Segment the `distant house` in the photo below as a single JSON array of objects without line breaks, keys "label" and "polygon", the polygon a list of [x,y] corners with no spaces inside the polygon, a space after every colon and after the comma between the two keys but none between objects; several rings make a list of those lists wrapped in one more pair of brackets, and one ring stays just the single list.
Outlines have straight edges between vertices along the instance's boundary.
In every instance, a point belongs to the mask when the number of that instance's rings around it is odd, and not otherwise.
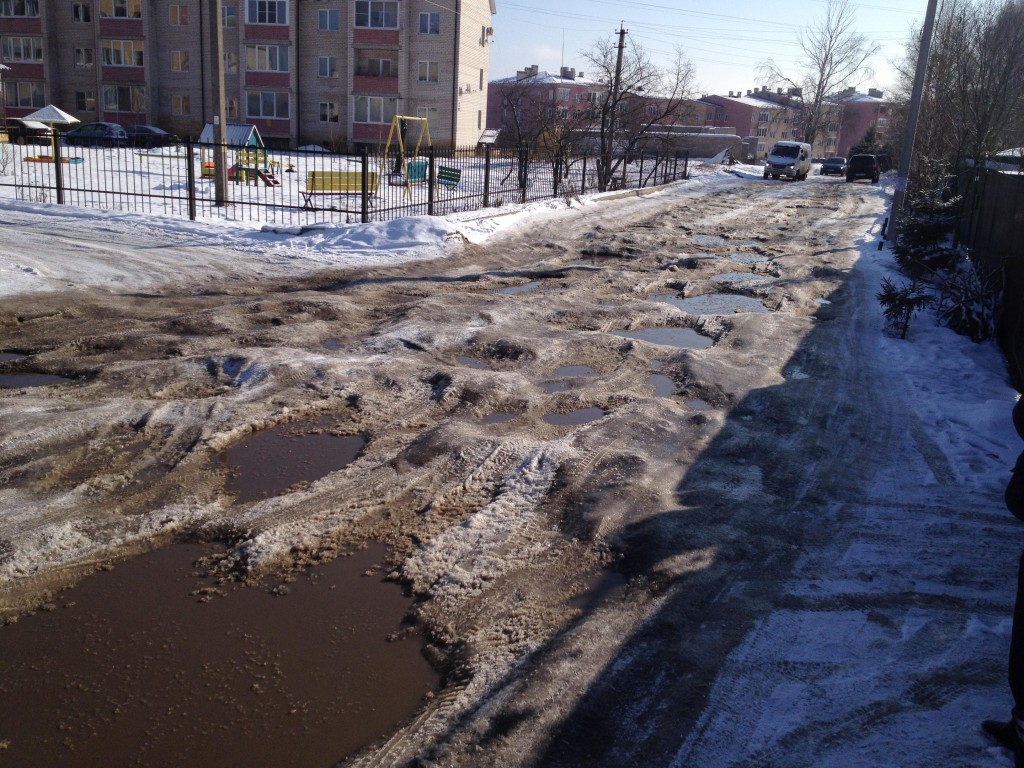
[{"label": "distant house", "polygon": [[566,66],[556,75],[540,70],[535,64],[517,72],[516,76],[491,81],[488,88],[486,128],[497,131],[504,143],[517,143],[546,129],[557,121],[593,112],[594,106],[602,101],[608,89],[607,84],[585,78],[584,74]]},{"label": "distant house", "polygon": [[837,95],[835,99],[843,105],[842,131],[836,154],[848,158],[851,147],[861,142],[870,128],[874,126],[879,144],[891,144],[893,140],[893,104],[885,99],[883,91],[871,87],[866,94],[857,92],[855,88],[849,88]]}]

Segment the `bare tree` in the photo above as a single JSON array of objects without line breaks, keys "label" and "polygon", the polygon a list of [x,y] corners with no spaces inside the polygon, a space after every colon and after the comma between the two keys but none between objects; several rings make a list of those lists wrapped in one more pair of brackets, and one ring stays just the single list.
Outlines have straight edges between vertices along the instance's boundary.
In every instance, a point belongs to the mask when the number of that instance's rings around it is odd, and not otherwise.
[{"label": "bare tree", "polygon": [[857,84],[872,73],[867,63],[879,51],[879,46],[855,31],[853,10],[847,0],[829,0],[824,17],[814,22],[799,34],[798,44],[803,55],[802,69],[790,76],[771,58],[760,65],[759,72],[772,86],[785,85],[801,112],[803,141],[812,144],[825,129],[833,111],[829,99],[843,89]]},{"label": "bare tree", "polygon": [[[672,61],[665,67],[656,66],[643,48],[634,44],[626,44],[624,35],[620,35],[622,52],[614,40],[604,39],[595,42],[591,50],[580,53],[589,63],[589,71],[608,86],[598,103],[594,104],[589,115],[599,143],[598,188],[603,191],[609,188],[612,180],[641,142],[655,131],[678,124],[688,115],[687,102],[694,90],[694,65],[677,49]],[[581,120],[576,129],[584,128]]]}]

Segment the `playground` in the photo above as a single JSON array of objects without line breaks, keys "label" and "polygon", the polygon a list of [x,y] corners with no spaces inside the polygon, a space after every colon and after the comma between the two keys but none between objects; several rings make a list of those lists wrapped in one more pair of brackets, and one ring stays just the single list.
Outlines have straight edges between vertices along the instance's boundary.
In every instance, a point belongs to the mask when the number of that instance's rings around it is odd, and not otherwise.
[{"label": "playground", "polygon": [[[255,126],[229,124],[223,149],[228,180],[226,204],[218,204],[215,187],[217,145],[213,144],[213,126],[207,125],[197,142],[146,150],[86,147],[69,148],[58,144],[52,150],[60,158],[59,169],[36,148],[0,145],[0,197],[110,210],[290,226],[306,226],[325,221],[358,222],[383,221],[406,216],[451,214],[549,198],[569,199],[596,190],[596,158],[583,155],[557,158],[520,148],[481,146],[456,148],[432,146],[426,119],[400,116],[392,122],[384,145],[360,154],[335,154],[316,146],[278,151],[267,147]],[[687,158],[644,154],[625,164],[614,188],[640,189],[687,177]]]}]

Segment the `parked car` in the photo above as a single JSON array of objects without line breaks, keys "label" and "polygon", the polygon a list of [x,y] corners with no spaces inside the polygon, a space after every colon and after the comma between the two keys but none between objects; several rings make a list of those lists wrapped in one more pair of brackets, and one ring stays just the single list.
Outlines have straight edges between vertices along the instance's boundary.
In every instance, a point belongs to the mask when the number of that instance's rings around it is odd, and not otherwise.
[{"label": "parked car", "polygon": [[126,129],[130,146],[134,147],[149,148],[166,146],[180,143],[180,138],[156,126],[146,125],[134,125]]},{"label": "parked car", "polygon": [[846,174],[847,166],[846,158],[842,157],[832,157],[824,160],[821,165],[818,171],[819,175],[838,175],[842,176]]},{"label": "parked car", "polygon": [[872,183],[878,183],[880,175],[880,167],[876,156],[869,154],[859,154],[851,157],[847,163],[846,174],[846,181],[851,182],[859,178],[866,178],[870,179]]},{"label": "parked car", "polygon": [[128,136],[124,127],[119,124],[110,122],[96,122],[84,124],[77,128],[68,131],[65,135],[65,141],[68,145],[114,147],[125,147],[128,143]]},{"label": "parked car", "polygon": [[4,123],[9,142],[21,145],[28,143],[50,144],[52,137],[52,131],[46,124],[36,121],[19,118],[7,118]]}]

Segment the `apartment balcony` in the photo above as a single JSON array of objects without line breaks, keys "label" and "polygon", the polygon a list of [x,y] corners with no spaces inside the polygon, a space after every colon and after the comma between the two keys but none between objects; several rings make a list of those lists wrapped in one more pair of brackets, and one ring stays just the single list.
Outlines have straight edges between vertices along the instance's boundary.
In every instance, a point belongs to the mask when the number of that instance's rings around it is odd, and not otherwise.
[{"label": "apartment balcony", "polygon": [[383,29],[355,28],[353,31],[353,40],[354,44],[362,46],[368,45],[399,46],[400,42],[400,31],[396,29]]},{"label": "apartment balcony", "polygon": [[40,34],[42,31],[42,21],[41,17],[13,17],[9,16],[0,18],[0,29],[5,34]]},{"label": "apartment balcony", "polygon": [[142,38],[144,35],[144,28],[142,18],[115,18],[101,17],[99,20],[99,34],[103,37],[131,37]]},{"label": "apartment balcony", "polygon": [[381,95],[398,95],[399,91],[398,76],[388,77],[356,74],[353,78],[351,91],[355,93]]},{"label": "apartment balcony", "polygon": [[114,82],[123,83],[143,83],[146,79],[146,71],[144,67],[140,66],[101,66],[101,81],[108,83]]}]

